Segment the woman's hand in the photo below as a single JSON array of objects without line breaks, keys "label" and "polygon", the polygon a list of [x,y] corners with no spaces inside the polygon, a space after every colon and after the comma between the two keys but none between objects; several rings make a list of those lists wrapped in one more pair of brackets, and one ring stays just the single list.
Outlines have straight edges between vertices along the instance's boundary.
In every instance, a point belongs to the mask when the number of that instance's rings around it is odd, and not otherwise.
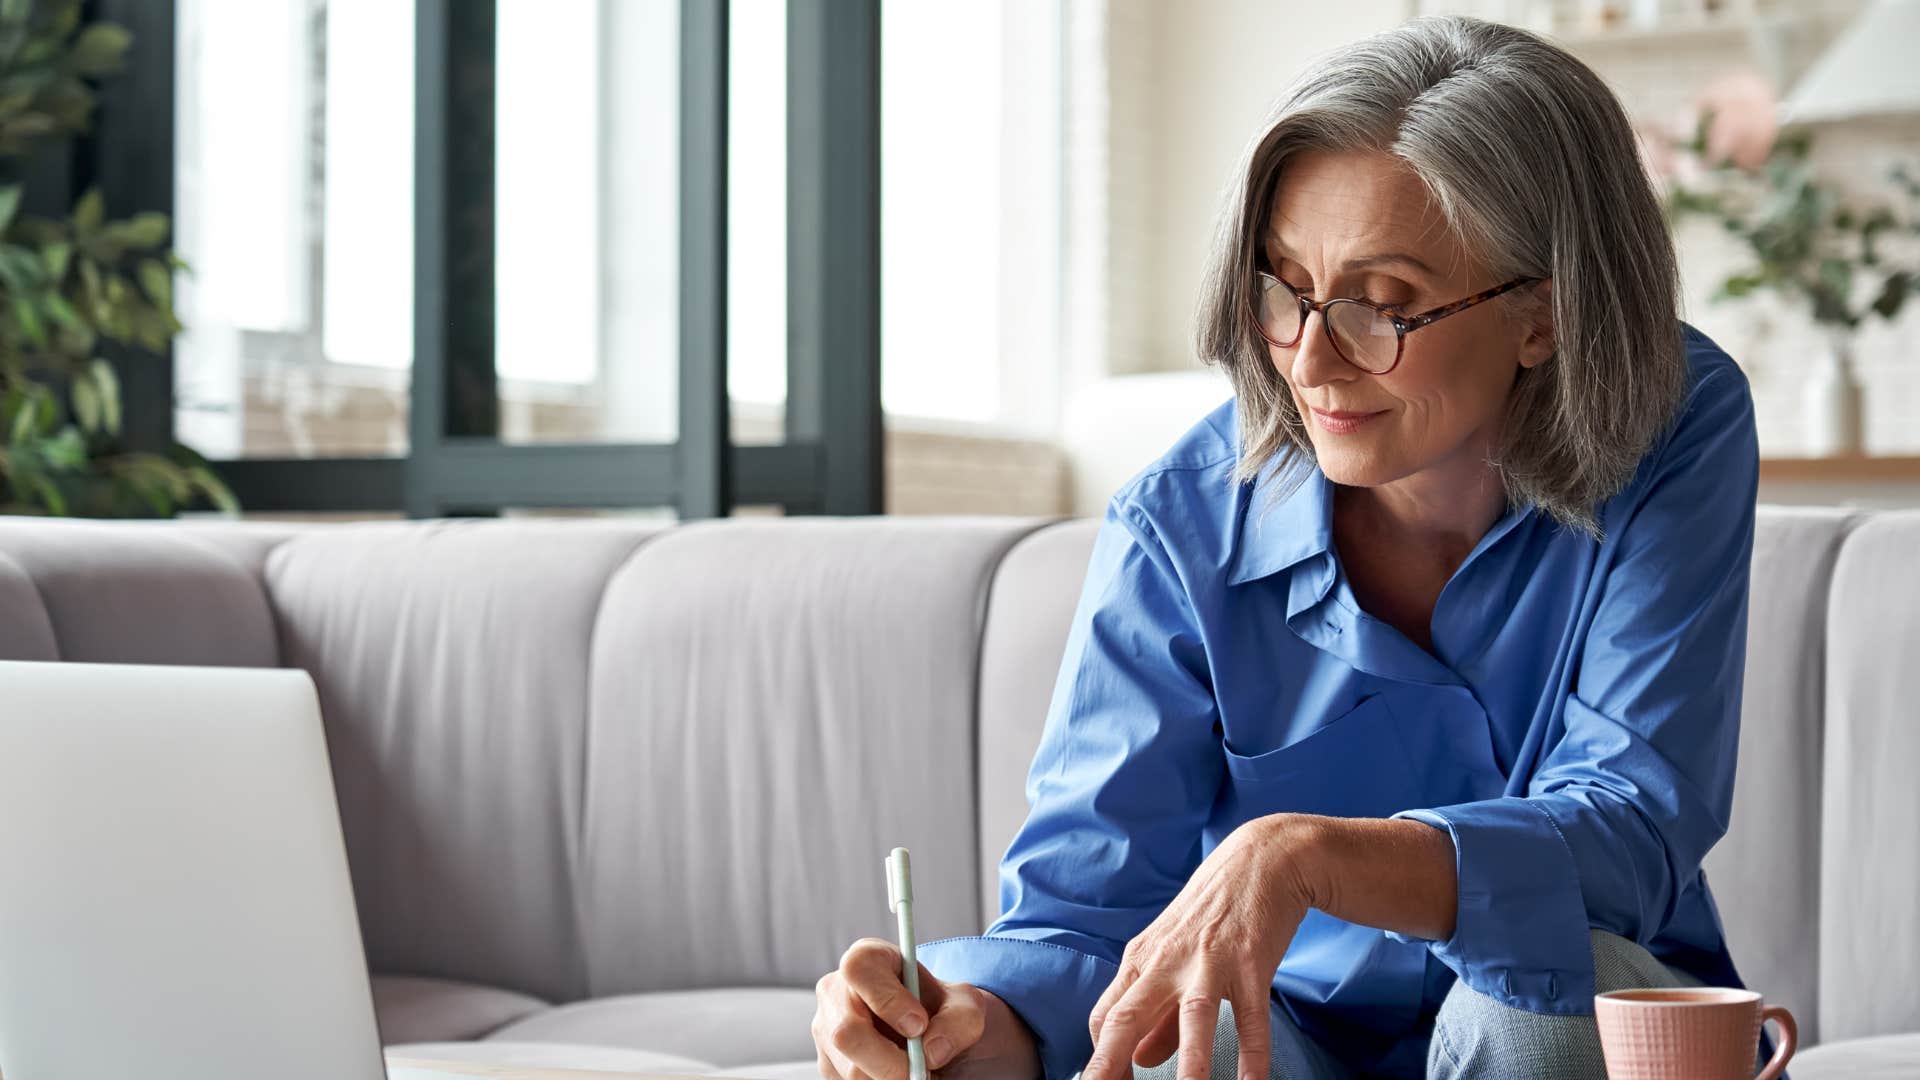
[{"label": "woman's hand", "polygon": [[1125,948],[1119,971],[1090,1013],[1089,1025],[1095,1048],[1082,1080],[1128,1080],[1131,1062],[1151,1068],[1181,1049],[1179,1080],[1205,1080],[1209,1075],[1214,1034],[1222,998],[1231,1002],[1240,1043],[1240,1077],[1267,1078],[1270,1058],[1269,989],[1275,973],[1310,903],[1308,854],[1316,828],[1311,818],[1276,814],[1249,822],[1234,831],[1206,858],[1166,910]]},{"label": "woman's hand", "polygon": [[812,1026],[820,1074],[829,1080],[907,1080],[906,1037],[923,1035],[928,1068],[950,1078],[1039,1076],[1038,1045],[1017,1015],[995,995],[965,983],[940,981],[919,965],[920,1001],[907,991],[902,978],[903,957],[895,944],[869,937],[853,944],[843,956],[839,968],[822,977],[816,985],[817,1006]]}]

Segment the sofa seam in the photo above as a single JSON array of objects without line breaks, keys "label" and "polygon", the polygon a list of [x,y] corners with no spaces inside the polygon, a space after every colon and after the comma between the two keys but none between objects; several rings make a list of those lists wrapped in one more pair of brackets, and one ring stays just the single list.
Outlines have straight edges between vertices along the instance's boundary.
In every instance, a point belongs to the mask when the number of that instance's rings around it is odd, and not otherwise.
[{"label": "sofa seam", "polygon": [[577,961],[584,992],[590,1000],[593,994],[586,937],[586,922],[582,905],[582,865],[585,854],[585,827],[589,801],[588,782],[594,724],[595,650],[606,599],[612,584],[637,558],[640,552],[660,537],[677,530],[679,526],[669,525],[652,529],[633,539],[630,547],[608,570],[596,594],[588,623],[583,659],[583,706],[580,755],[576,764],[579,783],[574,810],[574,827],[568,839],[568,882],[569,902],[576,928]]},{"label": "sofa seam", "polygon": [[[1006,540],[984,568],[975,610],[975,623],[972,665],[970,754],[973,798],[971,860],[984,871],[981,861],[985,833],[984,822],[986,803],[983,787],[983,755],[984,696],[983,692],[985,635],[992,612],[992,598],[1002,567],[1013,550],[1035,536],[1075,520],[1064,515],[1035,519],[1019,533]],[[997,913],[989,913],[984,906],[979,911],[981,933],[997,918]],[[987,882],[983,880],[972,899],[978,903]]]},{"label": "sofa seam", "polygon": [[54,662],[64,662],[64,652],[58,628],[55,623],[45,595],[36,577],[8,553],[0,550],[0,559],[17,569],[33,591],[53,646]]}]

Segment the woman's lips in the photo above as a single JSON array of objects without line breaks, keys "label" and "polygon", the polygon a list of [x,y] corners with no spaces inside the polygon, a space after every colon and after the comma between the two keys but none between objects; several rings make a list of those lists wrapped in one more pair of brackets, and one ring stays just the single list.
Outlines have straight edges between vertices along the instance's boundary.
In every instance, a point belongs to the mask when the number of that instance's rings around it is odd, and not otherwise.
[{"label": "woman's lips", "polygon": [[1315,408],[1311,410],[1316,421],[1322,429],[1332,434],[1341,435],[1354,433],[1374,418],[1384,414],[1384,410],[1371,412],[1326,411]]}]

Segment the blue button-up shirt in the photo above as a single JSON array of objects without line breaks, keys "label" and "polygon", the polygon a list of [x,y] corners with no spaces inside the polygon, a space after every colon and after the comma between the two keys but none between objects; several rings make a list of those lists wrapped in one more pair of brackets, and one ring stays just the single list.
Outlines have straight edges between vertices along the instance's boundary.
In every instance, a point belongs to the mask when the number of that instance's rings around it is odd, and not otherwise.
[{"label": "blue button-up shirt", "polygon": [[1272,982],[1276,998],[1306,1033],[1352,1066],[1390,1075],[1420,1076],[1435,1013],[1455,978],[1498,1001],[1539,1013],[1590,1014],[1593,991],[1590,926],[1640,942],[1665,961],[1716,985],[1738,985],[1700,862],[1728,825],[1735,767],[1758,456],[1748,384],[1738,367],[1703,334],[1685,327],[1691,386],[1680,415],[1622,492],[1599,507],[1604,540],[1565,528],[1541,512],[1514,507],[1490,529],[1445,586],[1431,617],[1431,652],[1360,609],[1331,542],[1332,486],[1316,468],[1290,484],[1272,470],[1257,484],[1234,483],[1236,410],[1223,404],[1113,498],[1097,539],[1027,788],[1032,811],[1001,862],[1001,915],[984,936],[929,943],[920,956],[939,978],[973,983],[1002,997],[1036,1033],[1047,1078],[1068,1077],[1092,1052],[1086,1021],[1126,945],[1168,904],[1207,854],[1244,821],[1281,812],[1420,820],[1447,832],[1457,849],[1458,917],[1451,938],[1427,942],[1309,912]]}]

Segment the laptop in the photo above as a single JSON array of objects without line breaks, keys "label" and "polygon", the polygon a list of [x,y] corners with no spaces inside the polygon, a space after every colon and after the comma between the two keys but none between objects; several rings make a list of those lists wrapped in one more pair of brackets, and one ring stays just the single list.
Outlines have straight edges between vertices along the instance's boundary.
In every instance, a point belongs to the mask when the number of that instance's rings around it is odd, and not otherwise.
[{"label": "laptop", "polygon": [[[0,662],[0,1048],[0,1073],[7,1080],[387,1080],[314,685],[298,670]],[[437,1074],[396,1068],[393,1080]]]}]

